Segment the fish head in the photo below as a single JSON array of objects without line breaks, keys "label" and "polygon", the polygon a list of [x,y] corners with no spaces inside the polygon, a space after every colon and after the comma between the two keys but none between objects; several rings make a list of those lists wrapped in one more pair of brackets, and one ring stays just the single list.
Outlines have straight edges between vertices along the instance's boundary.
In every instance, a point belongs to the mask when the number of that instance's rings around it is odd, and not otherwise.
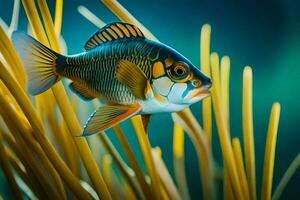
[{"label": "fish head", "polygon": [[179,54],[176,52],[172,54],[169,53],[167,58],[154,64],[153,70],[154,74],[152,82],[153,84],[154,91],[165,98],[169,102],[173,104],[182,105],[190,105],[197,102],[210,95],[209,88],[211,87],[212,83],[210,78],[206,76],[195,66],[186,58]]}]

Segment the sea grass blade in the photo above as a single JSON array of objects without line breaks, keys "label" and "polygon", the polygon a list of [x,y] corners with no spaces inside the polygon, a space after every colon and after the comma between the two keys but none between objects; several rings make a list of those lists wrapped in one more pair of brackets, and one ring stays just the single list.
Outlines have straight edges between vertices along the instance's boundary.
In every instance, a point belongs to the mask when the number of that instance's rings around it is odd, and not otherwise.
[{"label": "sea grass blade", "polygon": [[253,125],[252,92],[252,69],[249,67],[245,67],[243,75],[243,102],[242,106],[243,114],[243,139],[244,143],[245,159],[247,176],[248,180],[248,184],[250,195],[250,199],[256,200],[257,199],[256,188],[256,177],[255,160],[254,137]]},{"label": "sea grass blade", "polygon": [[26,80],[26,74],[20,59],[12,43],[0,25],[0,51],[6,61],[11,69],[16,79],[22,87],[23,88],[25,88]]},{"label": "sea grass blade", "polygon": [[144,194],[147,199],[152,199],[153,197],[152,193],[151,193],[149,185],[146,182],[145,177],[142,170],[134,153],[130,145],[130,144],[120,126],[118,125],[114,127],[114,131],[115,131],[118,138],[129,161],[131,166],[134,171],[136,175],[137,180],[139,183]]},{"label": "sea grass blade", "polygon": [[63,6],[63,0],[56,0],[55,9],[55,14],[54,27],[57,38],[61,35],[62,20]]},{"label": "sea grass blade", "polygon": [[[28,157],[25,157],[24,153],[27,153],[27,150],[22,151],[21,152],[19,143],[17,144],[14,140],[9,134],[2,130],[0,132],[7,146],[6,148],[10,150],[11,154],[14,154],[20,161],[22,165],[22,167],[26,173],[30,178],[28,178],[31,183],[27,184],[28,186],[33,185],[32,190],[36,195],[38,197],[42,199],[46,199],[48,195],[45,191],[44,185],[38,180],[39,173],[40,172],[32,168],[36,167],[34,164],[37,162],[31,162],[31,157],[27,158]],[[13,162],[10,162],[13,164],[14,168],[20,168],[20,164],[18,167],[14,166]],[[25,178],[22,180],[26,182]],[[9,152],[8,155],[10,156]]]},{"label": "sea grass blade", "polygon": [[212,77],[214,81],[212,88],[212,99],[216,121],[221,148],[225,167],[227,168],[229,176],[231,180],[232,185],[234,194],[237,199],[242,199],[243,195],[240,182],[237,171],[237,168],[234,160],[234,156],[232,148],[228,129],[226,123],[224,119],[224,112],[221,101],[220,86],[219,58],[217,53],[212,53],[210,59],[211,59],[211,63]]},{"label": "sea grass blade", "polygon": [[[58,192],[61,190],[55,190],[52,180],[48,179],[48,174],[45,174],[43,167],[44,162],[38,164],[39,160],[32,154],[37,152],[32,150],[32,148],[27,148],[27,145],[33,145],[33,143],[28,143],[28,141],[32,141],[32,138],[29,132],[31,128],[18,117],[19,114],[11,107],[9,101],[2,92],[0,89],[0,96],[3,98],[0,98],[0,103],[2,106],[0,109],[0,113],[7,126],[14,135],[16,139],[18,146],[20,146],[24,157],[29,160],[29,165],[33,168],[31,168],[37,175],[38,181],[39,179],[40,184],[43,184],[45,190],[48,196],[52,198],[58,198],[59,196]],[[20,136],[22,131],[24,137]],[[52,175],[57,176],[52,173]]]},{"label": "sea grass blade", "polygon": [[[131,168],[130,169],[122,159],[120,155],[111,142],[107,136],[103,133],[100,134],[98,134],[99,137],[106,148],[106,149],[113,159],[115,164],[117,165],[127,183],[128,183],[128,187],[129,187],[133,190],[134,194],[139,198],[137,199],[145,199],[146,194],[143,194],[141,188],[136,183],[134,179],[136,178]],[[116,133],[117,134],[122,133],[120,134],[125,134],[121,131],[123,130],[118,130],[119,126],[117,125],[114,129]],[[120,142],[122,141],[119,138]]]},{"label": "sea grass blade", "polygon": [[162,183],[162,184],[170,199],[174,200],[178,200],[182,199],[171,177],[165,164],[162,159],[161,151],[159,147],[155,147],[157,148],[152,148],[152,150],[151,150],[155,164],[157,168],[158,174]]},{"label": "sea grass blade", "polygon": [[178,188],[183,199],[187,200],[191,199],[190,198],[188,187],[185,170],[185,159],[184,152],[185,154],[184,147],[185,136],[183,130],[178,124],[174,123],[173,140],[173,161],[175,176],[178,187]]},{"label": "sea grass blade", "polygon": [[32,105],[30,100],[23,90],[6,69],[0,61],[0,78],[11,93],[14,97],[17,102],[24,113],[30,124],[35,131],[35,137],[45,152],[47,156],[61,176],[76,195],[79,199],[80,196],[83,199],[90,199],[88,194],[81,186],[78,179],[75,177],[55,150],[48,139],[45,135],[44,129],[41,122],[36,113]]},{"label": "sea grass blade", "polygon": [[142,116],[138,115],[131,119],[133,125],[139,142],[140,146],[145,162],[147,170],[148,173],[151,179],[151,183],[150,185],[155,199],[159,199],[161,198],[161,194],[160,189],[161,187],[158,174],[157,171],[151,152],[151,146],[147,136],[145,132],[144,126],[143,126],[141,117]]},{"label": "sea grass blade", "polygon": [[[210,78],[210,46],[211,30],[211,26],[208,24],[204,24],[202,27],[201,31],[200,40],[200,59],[201,71]],[[209,146],[211,149],[212,141],[212,110],[211,97],[208,97],[202,100],[202,110],[203,126],[204,132],[207,136],[208,144],[209,142]]]},{"label": "sea grass blade", "polygon": [[106,25],[105,24],[101,19],[100,19],[93,13],[88,9],[84,6],[80,5],[77,9],[80,14],[84,17],[90,22],[100,29],[101,28]]},{"label": "sea grass blade", "polygon": [[272,200],[279,200],[282,194],[282,193],[290,180],[296,172],[300,167],[300,153],[298,153],[298,154],[291,163],[288,168],[284,174],[284,175],[280,181],[278,185],[274,191],[272,198]]},{"label": "sea grass blade", "polygon": [[269,124],[266,143],[265,150],[265,155],[263,171],[262,185],[261,196],[261,200],[270,200],[271,198],[272,189],[273,175],[274,168],[275,154],[276,145],[278,128],[279,123],[280,111],[280,104],[275,102],[272,106],[269,122]]},{"label": "sea grass blade", "polygon": [[238,138],[233,138],[232,141],[232,145],[234,153],[235,159],[236,164],[239,176],[239,177],[241,180],[241,184],[245,199],[247,200],[251,200],[250,199],[248,184],[247,179],[245,171],[244,163],[243,162],[242,151],[240,142]]},{"label": "sea grass blade", "polygon": [[230,58],[227,56],[223,56],[221,60],[220,77],[220,91],[222,104],[224,115],[225,124],[226,124],[228,131],[230,137],[230,120],[229,110],[230,112],[229,105],[229,88],[230,70]]},{"label": "sea grass blade", "polygon": [[1,168],[2,168],[8,183],[10,186],[11,190],[13,194],[14,199],[18,200],[22,199],[22,195],[18,186],[15,178],[12,171],[12,167],[10,163],[7,155],[5,149],[3,142],[3,139],[0,133],[0,162]]},{"label": "sea grass blade", "polygon": [[213,168],[213,163],[211,153],[209,149],[208,142],[206,136],[203,132],[202,129],[195,118],[191,113],[190,109],[186,109],[182,111],[177,113],[172,113],[173,120],[181,126],[190,137],[196,150],[198,158],[200,175],[201,175],[201,181],[203,189],[203,198],[207,200],[213,199],[215,198],[214,191],[214,184],[213,179],[214,175]]}]

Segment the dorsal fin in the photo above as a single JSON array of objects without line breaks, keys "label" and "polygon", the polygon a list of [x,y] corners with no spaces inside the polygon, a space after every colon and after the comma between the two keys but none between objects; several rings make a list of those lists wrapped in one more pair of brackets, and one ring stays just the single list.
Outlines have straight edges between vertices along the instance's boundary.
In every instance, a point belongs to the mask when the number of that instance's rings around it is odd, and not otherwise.
[{"label": "dorsal fin", "polygon": [[130,38],[135,37],[140,38],[144,38],[144,34],[142,32],[137,26],[122,22],[115,22],[106,25],[98,31],[92,36],[89,39],[86,43],[84,47],[87,51],[88,50],[92,49],[104,43],[124,38]]}]

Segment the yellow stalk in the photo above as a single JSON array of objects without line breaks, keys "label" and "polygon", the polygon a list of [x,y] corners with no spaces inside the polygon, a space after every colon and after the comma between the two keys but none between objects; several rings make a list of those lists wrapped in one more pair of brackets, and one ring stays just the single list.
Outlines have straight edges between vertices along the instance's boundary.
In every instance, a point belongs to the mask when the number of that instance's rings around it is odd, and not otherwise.
[{"label": "yellow stalk", "polygon": [[[24,152],[27,152],[27,150],[21,151],[20,149],[20,145],[17,145],[15,141],[7,134],[3,132],[3,129],[2,132],[0,131],[1,134],[6,143],[7,145],[8,143],[9,148],[13,150],[14,154],[19,158],[25,168],[26,172],[30,178],[35,188],[37,188],[37,192],[36,194],[41,197],[46,198],[48,195],[45,190],[47,190],[43,187],[48,184],[41,184],[44,183],[39,180],[44,175],[40,176],[40,171],[38,167],[37,169],[36,162],[31,162],[32,159],[31,154],[27,157],[25,157]],[[48,178],[47,180],[44,181],[48,181]]]},{"label": "yellow stalk", "polygon": [[132,190],[132,189],[125,181],[123,184],[123,190],[126,198],[131,200],[135,200],[139,199],[137,197]]},{"label": "yellow stalk", "polygon": [[166,166],[161,157],[161,151],[159,147],[157,147],[152,149],[152,153],[155,164],[157,168],[157,169],[162,185],[170,198],[170,199],[175,200],[180,200],[181,198],[177,189],[170,175]]},{"label": "yellow stalk", "polygon": [[[56,197],[61,196],[62,199],[66,199],[66,195],[60,178],[55,170],[40,147],[33,138],[30,133],[32,131],[29,124],[23,122],[19,115],[9,104],[10,100],[7,98],[0,98],[1,105],[4,105],[1,109],[1,114],[9,129],[14,133],[15,137],[20,144],[26,152],[26,144],[30,145],[32,152],[35,152],[40,160],[40,161],[36,160],[33,156],[33,161],[32,163],[36,162],[40,162],[40,165],[45,165],[48,170],[50,175],[53,179],[56,185],[57,191],[50,182],[46,188],[49,188],[49,194],[53,194],[55,198]],[[42,170],[37,178],[42,178],[45,185],[47,185],[45,181],[47,178],[47,174],[44,174]],[[0,96],[5,96],[0,90]],[[30,156],[25,154],[28,158]],[[24,134],[20,134],[21,131]],[[40,166],[37,163],[36,166]],[[38,173],[38,170],[35,172]]]},{"label": "yellow stalk", "polygon": [[253,125],[252,92],[252,69],[249,67],[245,67],[243,75],[243,102],[242,107],[243,105],[243,136],[245,155],[246,170],[247,174],[249,191],[250,195],[250,199],[256,200],[257,199],[256,190],[256,180],[255,159],[254,140],[253,129]]},{"label": "yellow stalk", "polygon": [[[228,56],[223,56],[221,60],[221,64],[220,81],[220,88],[222,103],[223,113],[224,111],[224,117],[226,128],[228,132],[230,138],[230,134],[229,107],[229,86],[230,66],[230,60]],[[234,198],[232,188],[232,183],[230,182],[230,178],[228,174],[228,169],[227,171],[226,166],[224,166],[224,190],[224,195],[225,199],[232,199]]]},{"label": "yellow stalk", "polygon": [[146,198],[151,199],[153,198],[153,196],[150,190],[149,186],[146,182],[144,174],[132,149],[131,148],[130,144],[120,126],[118,125],[114,127],[114,130],[118,138],[127,157],[135,173],[137,180],[140,185],[142,190],[145,195]]},{"label": "yellow stalk", "polygon": [[265,150],[265,155],[263,172],[262,187],[261,199],[264,200],[270,200],[271,198],[272,189],[273,173],[274,168],[275,152],[277,136],[278,127],[280,114],[280,104],[275,102],[272,106],[271,115],[270,115],[268,131]]},{"label": "yellow stalk", "polygon": [[183,199],[189,200],[190,198],[189,193],[186,176],[185,170],[184,147],[184,143],[185,137],[183,129],[178,125],[179,124],[174,123],[173,146],[173,159],[175,176],[178,187],[178,188]]},{"label": "yellow stalk", "polygon": [[119,199],[120,195],[119,196],[115,183],[114,185],[113,177],[112,173],[113,173],[111,168],[112,166],[112,158],[109,154],[105,154],[103,157],[102,164],[103,162],[103,172],[104,178],[107,184],[111,194],[114,200],[115,199]]},{"label": "yellow stalk", "polygon": [[186,109],[180,112],[172,114],[173,120],[181,126],[187,133],[191,139],[196,150],[198,158],[199,165],[199,169],[201,176],[202,187],[203,195],[203,199],[214,199],[214,185],[213,178],[214,176],[212,159],[211,155],[211,151],[209,149],[208,143],[207,139],[202,130],[202,129],[193,115],[189,109]]},{"label": "yellow stalk", "polygon": [[[210,46],[211,28],[209,24],[206,24],[202,26],[200,40],[200,58],[201,70],[205,75],[210,76]],[[202,100],[202,110],[203,128],[208,140],[209,146],[211,149],[212,127],[212,114],[211,101],[211,97],[208,97]]]},{"label": "yellow stalk", "polygon": [[10,37],[12,33],[12,32],[16,30],[18,25],[19,18],[20,6],[20,0],[14,0],[13,11],[13,12],[10,25],[9,26],[8,32],[7,32]]},{"label": "yellow stalk", "polygon": [[277,187],[274,192],[272,199],[273,200],[279,200],[281,195],[289,181],[295,173],[300,166],[300,153],[298,153],[298,154],[289,166],[284,175],[280,181]]},{"label": "yellow stalk", "polygon": [[45,135],[44,129],[39,118],[38,117],[28,97],[23,90],[19,85],[13,78],[0,61],[0,78],[12,94],[27,118],[34,131],[35,129],[35,137],[47,155],[47,156],[54,166],[60,175],[66,182],[70,188],[78,198],[86,199],[90,199],[89,194],[83,189],[78,180],[72,173],[55,150],[48,139]]},{"label": "yellow stalk", "polygon": [[55,17],[54,26],[56,37],[59,38],[61,31],[62,21],[63,5],[63,0],[56,0],[55,9]]},{"label": "yellow stalk", "polygon": [[20,191],[14,176],[12,170],[12,168],[7,155],[5,151],[5,148],[3,143],[3,139],[0,133],[0,163],[7,180],[8,184],[9,184],[11,189],[13,193],[14,199],[22,199],[22,195]]},{"label": "yellow stalk", "polygon": [[226,123],[224,119],[224,114],[220,97],[220,85],[219,66],[219,62],[218,55],[214,52],[211,56],[211,66],[213,81],[214,79],[214,84],[212,88],[212,97],[215,116],[217,124],[219,138],[224,162],[225,162],[225,167],[227,168],[229,177],[230,177],[232,186],[233,188],[234,195],[235,195],[237,199],[242,199],[243,195],[241,186],[237,171],[237,168],[234,160],[234,156],[230,140],[229,134]]},{"label": "yellow stalk", "polygon": [[66,153],[71,171],[76,175],[74,176],[80,177],[80,170],[78,153],[77,149],[71,134],[68,129],[65,123],[65,121],[61,121],[60,127],[61,133],[64,139],[66,146]]},{"label": "yellow stalk", "polygon": [[250,199],[249,192],[248,184],[247,179],[245,172],[245,169],[243,161],[241,145],[239,139],[237,138],[233,138],[232,143],[234,153],[235,157],[235,161],[237,166],[239,177],[241,181],[242,188],[245,199],[248,200]]},{"label": "yellow stalk", "polygon": [[[79,152],[89,175],[95,187],[95,189],[99,197],[106,199],[111,199],[109,192],[102,177],[95,161],[89,148],[86,140],[82,138],[74,138],[76,144]],[[82,133],[81,128],[75,114],[69,101],[66,93],[61,82],[56,84],[52,88],[53,93],[56,99],[57,103],[69,129],[73,136],[77,136]],[[31,26],[36,37],[43,43],[47,45],[47,38],[40,21],[33,1],[22,1],[27,15],[29,19]],[[51,17],[47,4],[44,0],[39,0],[38,2],[42,15],[51,46],[54,50],[59,51],[59,47],[57,39],[55,34]]]},{"label": "yellow stalk", "polygon": [[224,118],[227,125],[228,132],[230,135],[230,123],[229,118],[230,120],[229,113],[229,86],[230,68],[230,58],[227,56],[223,56],[221,60],[221,66],[220,79],[221,85],[220,83],[221,91],[221,97],[222,101],[221,101],[223,105],[222,105],[224,112]]},{"label": "yellow stalk", "polygon": [[170,197],[169,197],[167,192],[164,187],[161,187],[160,189],[161,195],[161,199],[164,200],[171,200]]},{"label": "yellow stalk", "polygon": [[[47,5],[47,2],[44,0],[38,0],[38,5],[41,12],[41,13],[45,28],[45,31],[42,31],[44,35],[46,33],[45,37],[48,37],[49,41],[49,43],[48,43],[46,39],[44,42],[45,44],[49,44],[47,46],[51,46],[52,49],[57,52],[61,52],[60,51],[57,34],[56,36],[55,32],[54,27],[51,15]],[[36,33],[36,28],[43,29],[43,27],[41,26],[37,27],[33,27],[31,24],[34,33],[35,31]],[[34,4],[33,6],[35,7],[33,9],[35,13],[37,11]],[[35,37],[39,39],[40,36],[39,35]],[[39,20],[39,18],[36,19]]]},{"label": "yellow stalk", "polygon": [[228,171],[224,165],[224,167],[223,188],[223,192],[224,200],[234,200],[233,190],[232,189],[232,185],[230,181],[230,177],[229,176]]},{"label": "yellow stalk", "polygon": [[8,64],[12,70],[16,79],[23,88],[25,88],[26,80],[26,74],[19,57],[18,56],[16,51],[14,48],[12,43],[0,25],[0,52],[3,56]]},{"label": "yellow stalk", "polygon": [[[139,187],[136,183],[134,179],[135,178],[131,168],[130,169],[122,159],[118,152],[113,145],[109,139],[105,134],[106,133],[104,133],[98,134],[98,135],[104,145],[106,149],[113,159],[115,164],[117,165],[124,178],[129,184],[130,187],[138,198],[141,199],[145,198],[142,193],[142,192]],[[117,132],[115,128],[114,127],[116,133]],[[122,131],[123,130],[119,131],[122,132]]]},{"label": "yellow stalk", "polygon": [[[215,52],[213,52],[210,57],[210,61],[212,70],[212,76],[213,80],[212,91],[216,91],[214,92],[219,95],[219,98],[221,98],[221,90],[220,73],[220,66],[219,55]],[[220,100],[221,106],[223,106],[222,102]],[[222,116],[224,112],[222,110]]]},{"label": "yellow stalk", "polygon": [[101,19],[100,19],[93,13],[88,9],[84,6],[78,6],[78,8],[77,9],[79,13],[89,21],[100,29],[101,28],[106,25],[105,24]]},{"label": "yellow stalk", "polygon": [[65,143],[70,142],[64,139],[66,139],[64,135],[63,136],[63,131],[61,130],[59,126],[58,121],[54,115],[47,113],[47,120],[46,118],[45,122],[48,122],[51,132],[54,137],[55,143],[59,146],[59,150],[61,150],[61,152],[59,152],[63,155],[62,157],[68,158],[67,151],[67,144]]},{"label": "yellow stalk", "polygon": [[[16,140],[18,141],[14,144],[10,144],[9,142],[9,146],[13,148],[15,153],[24,161],[26,168],[30,170],[33,179],[33,177],[34,177],[36,181],[36,185],[38,185],[40,189],[44,192],[46,196],[48,196],[52,198],[58,198],[59,196],[58,192],[55,188],[52,181],[49,177],[45,172],[44,165],[43,163],[42,166],[38,159],[35,158],[35,153],[28,149],[26,149],[27,147],[25,141],[24,141],[16,135]],[[7,119],[4,119],[7,124],[7,125],[11,131],[12,131],[16,134],[17,130],[14,130],[8,120],[12,120],[10,118],[6,117],[5,118]],[[5,112],[1,110],[1,114]]]},{"label": "yellow stalk", "polygon": [[24,167],[22,164],[10,150],[11,149],[5,148],[6,153],[8,158],[11,165],[19,176],[30,189],[39,199],[44,199],[48,197],[42,195],[41,192],[34,184],[32,177],[29,178],[28,172],[26,172]]},{"label": "yellow stalk", "polygon": [[[220,93],[222,101],[222,106],[224,114],[224,117],[226,128],[228,132],[230,138],[230,134],[229,107],[229,86],[230,66],[230,60],[228,56],[223,56],[221,60],[220,85]],[[228,175],[228,171],[224,165],[224,190],[224,197],[227,199],[233,199],[234,197],[232,189],[232,184],[230,180],[230,176]]]},{"label": "yellow stalk", "polygon": [[101,0],[103,4],[111,10],[118,18],[124,22],[127,22],[135,25],[139,27],[143,33],[147,36],[147,38],[158,41],[158,39],[147,29],[132,15],[116,0]]},{"label": "yellow stalk", "polygon": [[155,199],[159,199],[161,198],[159,176],[158,178],[157,170],[155,166],[153,158],[151,154],[151,147],[149,141],[142,123],[142,120],[140,115],[133,117],[131,120],[135,130],[142,152],[145,162],[148,173],[151,179],[151,186],[153,194]]}]

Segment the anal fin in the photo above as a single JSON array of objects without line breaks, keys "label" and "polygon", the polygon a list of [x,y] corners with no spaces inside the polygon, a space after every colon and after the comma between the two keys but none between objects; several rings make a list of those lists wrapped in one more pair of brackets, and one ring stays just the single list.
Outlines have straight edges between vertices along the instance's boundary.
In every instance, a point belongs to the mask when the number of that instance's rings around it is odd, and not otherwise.
[{"label": "anal fin", "polygon": [[96,96],[92,91],[83,84],[78,82],[72,82],[69,86],[71,90],[75,93],[81,98],[84,100],[91,100],[95,98],[96,98]]},{"label": "anal fin", "polygon": [[134,104],[132,105],[106,105],[102,107],[99,107],[90,117],[86,123],[84,127],[83,133],[82,136],[86,136],[94,134],[105,130],[110,128],[119,123],[131,117],[136,114],[141,110],[141,106],[138,104]]}]

